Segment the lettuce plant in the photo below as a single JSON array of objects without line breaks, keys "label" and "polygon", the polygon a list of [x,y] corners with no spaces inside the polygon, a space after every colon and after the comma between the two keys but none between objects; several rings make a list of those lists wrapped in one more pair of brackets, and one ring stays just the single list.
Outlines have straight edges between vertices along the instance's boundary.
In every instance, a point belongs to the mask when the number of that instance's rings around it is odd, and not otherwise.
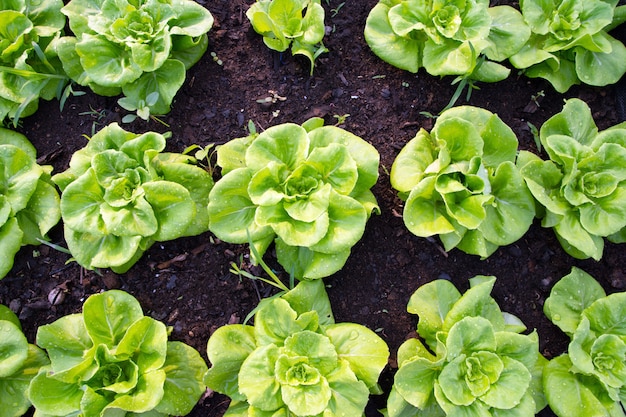
[{"label": "lettuce plant", "polygon": [[560,417],[613,416],[621,416],[626,403],[624,395],[626,388],[626,329],[624,325],[624,319],[626,312],[626,293],[615,293],[607,296],[598,282],[583,270],[573,267],[569,274],[556,283],[544,305],[544,312],[550,320],[570,337],[568,352],[551,360],[544,369],[543,380],[545,396],[551,409]]},{"label": "lettuce plant", "polygon": [[591,257],[598,260],[602,257],[605,236],[615,242],[623,242],[626,234],[626,123],[619,124],[599,133],[588,105],[579,99],[571,99],[566,101],[562,111],[545,122],[540,129],[539,138],[550,159],[545,161],[538,156],[526,151],[521,152],[518,161],[522,175],[532,193],[543,208],[542,225],[553,229],[566,252],[575,257],[583,259]]},{"label": "lettuce plant", "polygon": [[183,154],[163,152],[166,140],[164,136],[155,132],[148,132],[140,135],[128,132],[114,123],[95,134],[84,148],[74,153],[67,171],[55,175],[52,179],[62,190],[60,206],[68,248],[78,263],[87,269],[108,268],[121,273],[129,269],[154,242],[170,240],[185,236],[197,235],[208,230],[208,216],[206,207],[213,182],[211,175],[197,165],[194,158]]},{"label": "lettuce plant", "polygon": [[301,282],[294,288],[279,297],[263,300],[255,314],[254,325],[227,325],[217,329],[211,336],[207,345],[208,358],[212,365],[205,377],[205,382],[209,388],[229,396],[232,400],[226,416],[322,416],[329,417],[362,416],[370,393],[381,393],[377,381],[388,360],[389,352],[387,345],[376,333],[359,324],[334,322],[329,300],[321,280]]},{"label": "lettuce plant", "polygon": [[69,80],[65,74],[56,52],[56,42],[61,35],[66,21],[65,17],[60,11],[63,6],[63,0],[5,0],[0,3],[0,122],[9,117],[16,124],[20,117],[29,116],[37,110],[39,98],[50,100],[56,96],[58,97]]},{"label": "lettuce plant", "polygon": [[143,414],[157,417],[170,415],[181,416],[188,414],[195,405],[206,388],[202,381],[207,366],[197,351],[182,342],[168,341],[168,330],[164,324],[148,316],[144,316],[139,302],[131,295],[119,290],[112,290],[90,296],[84,303],[82,312],[65,316],[50,324],[39,327],[36,340],[38,346],[46,350],[51,360],[50,365],[41,368],[30,384],[28,394],[37,411],[35,415],[56,416],[82,415],[86,416],[137,415]]},{"label": "lettuce plant", "polygon": [[448,251],[456,247],[468,253],[488,257],[501,245],[508,245],[519,239],[529,228],[535,215],[533,199],[515,163],[518,141],[512,130],[496,115],[484,109],[468,106],[461,106],[444,111],[437,120],[430,134],[422,128],[400,152],[393,163],[390,176],[391,184],[406,201],[403,214],[404,223],[413,234],[422,237],[438,235]]},{"label": "lettuce plant", "polygon": [[528,335],[520,334],[526,328],[517,317],[502,312],[490,293],[495,282],[495,277],[478,276],[470,279],[470,289],[462,296],[450,281],[436,280],[420,287],[411,297],[408,304],[408,311],[419,316],[417,330],[420,338],[407,339],[400,347],[398,353],[398,368],[389,397],[387,413],[389,417],[445,416],[533,416],[546,406],[541,387],[541,372],[546,360],[538,351],[538,336],[534,331]]},{"label": "lettuce plant", "polygon": [[199,60],[206,50],[208,43],[207,33],[212,26],[214,20],[210,12],[192,0],[174,0],[170,1],[150,0],[129,1],[125,0],[73,0],[60,10],[68,17],[70,27],[75,36],[67,36],[60,39],[58,46],[59,56],[68,75],[78,84],[90,87],[95,93],[106,96],[125,95],[118,103],[127,110],[136,111],[144,120],[152,114],[164,114],[169,112],[173,98],[184,82],[186,71]]},{"label": "lettuce plant", "polygon": [[0,415],[4,417],[17,417],[26,413],[31,404],[27,396],[27,391],[31,380],[36,375],[40,368],[49,364],[48,358],[43,350],[28,342],[22,331],[21,325],[16,315],[6,306],[0,304],[0,333],[2,337],[0,341],[0,401],[2,408]]},{"label": "lettuce plant", "polygon": [[510,6],[489,7],[489,0],[381,0],[371,11],[367,19],[365,29],[365,38],[372,51],[383,60],[399,68],[416,73],[422,66],[431,75],[454,75],[480,81],[495,82],[507,77],[510,70],[497,62],[504,60],[518,51],[530,36],[530,31],[519,12]]},{"label": "lettuce plant", "polygon": [[291,51],[294,55],[298,54],[303,55],[309,59],[311,66],[310,74],[313,75],[314,62],[317,57],[327,51],[322,42],[325,34],[324,18],[325,14],[319,0],[258,0],[247,10],[246,15],[250,21],[254,30],[261,35],[266,46],[275,51],[283,52],[291,46]]},{"label": "lettuce plant", "polygon": [[22,245],[39,245],[41,240],[46,238],[48,231],[59,222],[61,215],[59,204],[59,196],[50,177],[52,166],[39,166],[36,160],[36,150],[26,137],[16,132],[6,129],[0,128],[0,254],[0,280],[12,269],[15,255]]},{"label": "lettuce plant", "polygon": [[540,77],[549,81],[558,92],[565,92],[573,85],[583,83],[596,86],[603,86],[617,82],[626,71],[626,47],[618,40],[608,34],[609,29],[621,23],[626,17],[626,6],[620,6],[620,13],[614,13],[618,0],[520,0],[520,7],[525,20],[531,29],[532,34],[526,45],[509,60],[517,68],[524,69],[525,76]]},{"label": "lettuce plant", "polygon": [[300,279],[324,278],[341,269],[349,256],[351,248],[362,236],[368,218],[373,210],[378,210],[376,200],[370,189],[378,179],[379,154],[373,146],[353,134],[334,126],[323,126],[323,120],[315,118],[305,122],[302,126],[290,123],[274,126],[259,134],[233,140],[219,147],[217,163],[222,169],[223,176],[211,191],[208,208],[211,231],[222,240],[233,243],[252,243],[261,258],[274,239],[278,260],[289,273]]}]

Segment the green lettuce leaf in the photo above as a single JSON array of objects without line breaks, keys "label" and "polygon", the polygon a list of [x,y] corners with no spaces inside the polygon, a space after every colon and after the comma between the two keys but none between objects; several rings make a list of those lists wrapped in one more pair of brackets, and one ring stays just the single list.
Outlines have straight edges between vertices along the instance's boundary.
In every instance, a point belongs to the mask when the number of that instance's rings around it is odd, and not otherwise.
[{"label": "green lettuce leaf", "polygon": [[449,281],[437,280],[419,287],[410,299],[407,310],[419,315],[418,332],[420,339],[413,338],[403,342],[398,351],[398,368],[387,404],[389,416],[402,417],[421,415],[437,416],[450,415],[509,415],[518,416],[535,414],[546,405],[541,393],[542,368],[546,360],[539,352],[538,334],[525,335],[516,333],[526,330],[522,323],[501,311],[490,293],[495,281],[494,277],[476,276],[470,280],[470,288],[463,296]]},{"label": "green lettuce leaf", "polygon": [[20,118],[33,114],[38,108],[39,99],[51,100],[56,97],[60,98],[61,93],[69,80],[58,57],[55,45],[58,38],[62,35],[66,23],[65,16],[60,12],[64,2],[57,0],[33,1],[29,0],[4,1],[0,11],[0,64],[2,68],[0,75],[0,120],[10,119],[16,127]]},{"label": "green lettuce leaf", "polygon": [[[366,41],[373,52],[383,60],[394,66],[415,73],[423,66],[430,75],[456,75],[468,79],[494,82],[506,78],[511,71],[493,61],[502,61],[516,53],[523,47],[530,36],[530,30],[524,21],[520,12],[509,6],[489,7],[489,2],[484,0],[467,2],[453,0],[437,2],[427,2],[419,0],[385,1],[378,2],[368,15],[364,32]],[[493,60],[485,62],[485,58]]]},{"label": "green lettuce leaf", "polygon": [[48,166],[41,166],[37,163],[35,149],[25,136],[7,129],[0,128],[0,191],[0,247],[5,255],[0,260],[0,279],[9,273],[13,265],[14,256],[23,244],[39,245],[39,239],[46,240],[48,231],[58,223],[60,219],[59,195],[51,184],[50,175],[52,168]]}]

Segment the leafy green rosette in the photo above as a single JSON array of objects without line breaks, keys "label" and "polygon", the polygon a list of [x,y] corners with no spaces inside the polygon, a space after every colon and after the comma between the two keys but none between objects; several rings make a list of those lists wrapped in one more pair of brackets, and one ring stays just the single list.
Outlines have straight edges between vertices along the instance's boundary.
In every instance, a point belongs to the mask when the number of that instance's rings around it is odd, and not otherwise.
[{"label": "leafy green rosette", "polygon": [[520,0],[520,6],[523,16],[533,33],[524,47],[509,59],[516,68],[523,69],[526,76],[534,78],[540,77],[549,81],[558,92],[565,92],[573,85],[583,83],[596,86],[603,86],[616,83],[626,71],[626,47],[618,40],[607,33],[626,19],[626,5],[616,8],[618,0]]},{"label": "leafy green rosette", "polygon": [[51,360],[50,366],[42,367],[29,386],[29,397],[36,409],[36,415],[47,416],[67,416],[71,415],[104,416],[148,415],[157,417],[170,415],[183,416],[190,412],[206,388],[202,381],[207,366],[197,351],[182,342],[168,341],[168,330],[164,324],[152,318],[144,316],[139,302],[131,295],[119,290],[113,290],[90,296],[84,303],[82,313],[67,315],[50,324],[39,327],[36,344],[46,350]]},{"label": "leafy green rosette", "polygon": [[556,283],[544,305],[544,311],[547,317],[570,337],[568,352],[551,360],[545,368],[543,378],[545,395],[552,410],[560,417],[585,417],[591,415],[617,416],[622,414],[626,400],[626,327],[623,322],[626,315],[626,293],[615,293],[608,296],[597,281],[583,270],[573,267],[570,273]]},{"label": "leafy green rosette", "polygon": [[484,109],[468,106],[461,106],[442,112],[430,134],[422,128],[417,134],[400,152],[393,163],[390,176],[391,184],[406,201],[403,214],[405,224],[412,233],[420,237],[439,236],[447,251],[456,247],[467,253],[488,257],[500,246],[511,244],[520,238],[529,228],[535,215],[534,201],[515,163],[518,141],[512,130],[496,115]]},{"label": "leafy green rosette", "polygon": [[62,0],[2,0],[0,4],[0,122],[9,117],[16,124],[20,117],[29,116],[37,110],[39,97],[48,100],[60,96],[69,79],[65,74],[56,52],[56,42],[61,35],[67,19],[60,11],[63,6]]},{"label": "leafy green rosette", "polygon": [[16,132],[6,129],[0,128],[0,254],[0,279],[5,277],[12,267],[15,255],[22,245],[39,245],[50,229],[58,223],[61,217],[61,212],[59,206],[59,196],[50,177],[52,166],[40,166],[37,162],[36,150],[26,137]]},{"label": "leafy green rosette", "polygon": [[379,154],[373,146],[353,134],[334,126],[323,126],[322,119],[311,119],[301,126],[289,123],[272,127],[258,135],[235,139],[218,148],[218,164],[222,169],[223,176],[211,191],[208,208],[211,231],[221,240],[233,243],[252,242],[261,258],[271,243],[275,240],[278,260],[287,272],[299,279],[314,279],[326,277],[340,270],[346,262],[352,247],[361,237],[370,214],[378,208],[375,197],[369,189],[377,182],[378,174]]},{"label": "leafy green rosette", "polygon": [[60,39],[58,46],[59,56],[68,75],[80,85],[88,86],[97,94],[108,96],[123,94],[120,105],[146,119],[152,114],[165,114],[169,112],[173,98],[184,82],[186,71],[201,58],[208,46],[207,32],[211,29],[214,19],[208,10],[192,0],[174,0],[170,1],[150,0],[129,1],[125,0],[72,0],[60,10],[68,17],[70,27],[75,36],[67,36]]},{"label": "leafy green rosette", "polygon": [[291,51],[294,55],[298,54],[303,55],[309,59],[311,65],[310,74],[313,75],[314,62],[317,57],[327,51],[322,42],[325,34],[324,18],[325,14],[319,0],[257,0],[248,10],[246,14],[256,32],[263,36],[263,40],[266,46],[275,51],[283,52],[291,46]]},{"label": "leafy green rosette", "polygon": [[437,280],[422,286],[413,294],[408,304],[408,311],[419,316],[417,332],[421,339],[409,339],[400,346],[398,353],[398,368],[388,401],[387,415],[391,417],[444,416],[533,416],[546,406],[542,391],[542,369],[547,360],[539,353],[538,338],[535,331],[527,335],[521,334],[526,328],[517,317],[502,312],[490,293],[495,282],[495,277],[476,276],[470,280],[470,289],[462,296],[450,281]]},{"label": "leafy green rosette", "polygon": [[49,364],[48,358],[43,350],[36,346],[28,343],[24,335],[18,318],[6,305],[0,305],[0,333],[2,337],[0,341],[0,402],[3,406],[0,410],[0,417],[18,417],[26,413],[31,405],[27,392],[30,382],[37,373],[40,368]]},{"label": "leafy green rosette", "polygon": [[180,237],[198,235],[208,230],[208,215],[206,207],[213,182],[211,175],[196,164],[195,158],[183,154],[163,152],[166,141],[164,136],[155,132],[136,134],[126,131],[114,123],[95,134],[84,148],[73,154],[68,171],[54,175],[52,179],[62,190],[60,206],[68,248],[78,263],[86,268],[109,268],[120,273],[128,270],[154,242],[172,240]]},{"label": "leafy green rosette", "polygon": [[387,363],[389,352],[387,345],[376,333],[359,324],[334,322],[330,304],[322,280],[300,282],[295,288],[279,297],[262,301],[255,315],[254,325],[225,325],[210,336],[207,346],[208,358],[212,365],[205,377],[205,382],[209,388],[229,396],[232,400],[226,416],[232,417],[257,416],[320,416],[331,417],[363,415],[370,393],[382,393],[377,383],[380,373]]},{"label": "leafy green rosette", "polygon": [[545,122],[539,131],[539,140],[550,159],[545,161],[533,153],[521,151],[518,160],[518,165],[530,190],[543,209],[540,214],[543,227],[552,227],[564,250],[574,257],[584,259],[590,257],[597,260],[602,258],[605,236],[615,243],[626,242],[626,122],[599,132],[588,105],[579,99],[571,99],[566,101],[562,111]]},{"label": "leafy green rosette", "polygon": [[489,0],[381,0],[371,11],[367,19],[364,33],[366,41],[374,53],[385,61],[399,68],[416,73],[423,66],[430,75],[456,75],[474,80],[490,82],[500,81],[509,75],[510,70],[499,63],[520,50],[530,36],[530,30],[524,21],[520,12],[509,6],[489,7]]}]

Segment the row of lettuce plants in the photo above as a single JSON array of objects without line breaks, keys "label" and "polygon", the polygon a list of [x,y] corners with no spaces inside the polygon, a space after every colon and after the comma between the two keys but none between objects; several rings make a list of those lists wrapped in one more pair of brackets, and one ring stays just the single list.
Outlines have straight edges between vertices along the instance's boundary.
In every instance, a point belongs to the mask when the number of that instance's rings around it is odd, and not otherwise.
[{"label": "row of lettuce plants", "polygon": [[415,235],[425,237],[438,235],[447,251],[455,247],[486,259],[500,246],[514,243],[526,232],[535,217],[542,218],[542,227],[553,228],[564,250],[574,257],[601,259],[604,245],[604,237],[615,243],[623,243],[626,239],[626,122],[602,131],[598,130],[588,106],[579,99],[566,100],[563,110],[545,122],[539,130],[539,142],[550,159],[544,160],[529,151],[517,151],[518,143],[514,133],[498,116],[484,109],[466,106],[452,108],[442,113],[430,133],[423,129],[400,151],[393,164],[390,176],[391,184],[406,201],[403,216],[407,228]]},{"label": "row of lettuce plants", "polygon": [[544,305],[544,311],[548,318],[571,338],[567,352],[548,361],[538,350],[539,338],[535,330],[525,335],[526,327],[517,317],[501,311],[490,294],[495,282],[495,277],[476,276],[470,280],[470,289],[462,295],[449,281],[436,280],[422,286],[410,298],[407,310],[419,316],[417,331],[419,338],[407,339],[398,350],[398,369],[388,398],[386,416],[391,417],[443,416],[533,416],[547,405],[558,417],[611,416],[623,415],[626,378],[626,329],[623,323],[626,293],[606,294],[596,280],[584,271],[574,267],[571,272],[556,283]]},{"label": "row of lettuce plants", "polygon": [[230,325],[219,328],[208,341],[207,352],[212,365],[210,371],[198,351],[182,342],[168,340],[171,330],[161,322],[144,315],[139,303],[132,295],[120,290],[112,290],[90,296],[83,305],[82,312],[68,315],[37,329],[36,344],[29,344],[22,332],[19,320],[8,307],[0,305],[0,399],[3,405],[2,416],[17,417],[25,414],[32,405],[36,416],[101,416],[120,415],[181,416],[189,414],[208,387],[228,394],[233,400],[228,415],[312,415],[362,415],[371,393],[382,394],[377,379],[388,361],[389,350],[385,342],[374,332],[359,324],[335,323],[329,300],[322,280],[303,282],[278,297],[263,300],[256,312],[254,325]]},{"label": "row of lettuce plants", "polygon": [[[118,101],[120,106],[131,112],[124,120],[129,122],[138,116],[146,120],[153,116],[168,113],[174,97],[185,81],[186,71],[204,56],[208,46],[208,34],[214,23],[213,15],[197,2],[190,0],[158,1],[72,0],[65,4],[60,0],[14,0],[2,2],[0,9],[0,121],[11,119],[15,125],[21,117],[29,116],[37,110],[39,99],[51,100],[56,97],[61,100],[61,107],[70,94],[83,94],[73,90],[73,84],[88,88],[96,94],[104,96],[122,96]],[[268,47],[281,52],[291,47],[291,53],[305,56],[310,60],[312,73],[314,60],[327,49],[321,44],[325,34],[324,11],[318,0],[261,0],[251,6],[246,14]],[[65,33],[66,22],[72,33]]]},{"label": "row of lettuce plants", "polygon": [[[0,38],[0,119],[10,118],[15,122],[37,110],[39,97],[48,100],[56,96],[62,103],[73,90],[70,81],[105,96],[121,96],[119,105],[146,120],[151,116],[168,113],[175,95],[184,83],[186,71],[202,57],[208,46],[208,33],[215,22],[210,12],[192,0],[158,1],[71,0],[66,6],[61,0],[16,0],[4,2],[0,15],[0,25],[4,28]],[[431,75],[456,75],[461,88],[476,81],[495,82],[507,78],[512,70],[501,63],[506,60],[529,76],[546,78],[560,93],[579,83],[601,86],[616,83],[626,71],[626,47],[607,33],[626,20],[626,6],[617,6],[619,0],[526,0],[520,2],[520,12],[509,5],[489,7],[489,0],[381,0],[370,12],[364,30],[365,39],[373,52],[387,63],[415,73],[422,67]],[[326,30],[324,23],[325,14],[319,0],[258,0],[245,11],[252,26],[269,48],[282,53],[290,48],[292,54],[308,57],[312,75],[315,59],[327,50],[323,43]],[[66,18],[72,33],[64,34]],[[131,113],[126,121],[137,117]]]},{"label": "row of lettuce plants", "polygon": [[505,60],[531,78],[540,77],[549,81],[558,92],[565,92],[573,85],[583,83],[602,87],[617,82],[626,71],[626,47],[607,33],[626,20],[626,6],[617,6],[618,0],[523,0],[519,2],[520,12],[510,6],[489,6],[489,0],[446,0],[436,1],[414,0],[380,0],[370,13],[365,25],[365,38],[372,51],[383,60],[397,67],[415,73],[422,67],[431,75],[455,75],[465,83],[476,81],[495,82],[507,78],[512,70],[501,63]]},{"label": "row of lettuce plants", "polygon": [[[63,216],[68,245],[78,262],[90,267],[110,267],[121,272],[130,267],[153,242],[210,230],[212,223],[250,243],[253,256],[260,262],[264,251],[274,241],[280,263],[299,279],[327,276],[298,276],[299,272],[341,269],[346,258],[332,264],[334,253],[318,250],[348,237],[347,253],[363,232],[367,218],[378,206],[370,189],[377,180],[378,154],[365,140],[313,118],[302,125],[285,124],[232,141],[218,149],[217,159],[224,176],[217,182],[188,155],[163,152],[165,137],[152,131],[138,136],[112,124],[94,135],[87,146],[72,157],[69,170],[51,177],[51,168],[36,165],[34,149],[23,136],[5,129],[2,148],[4,180],[2,242],[11,244],[14,230],[21,230],[22,239],[40,239]],[[143,315],[137,301],[120,291],[106,292],[86,301],[83,313],[65,317],[38,330],[37,347],[26,344],[14,317],[5,310],[8,339],[5,374],[11,396],[21,387],[23,394],[14,402],[20,411],[34,403],[38,415],[133,413],[181,415],[189,412],[206,386],[233,398],[229,416],[270,415],[340,415],[346,409],[359,416],[370,393],[381,393],[376,381],[390,354],[383,340],[358,324],[335,324],[322,280],[303,280],[297,287],[259,305],[254,326],[234,325],[221,328],[210,338],[206,352],[213,367],[209,371],[193,349],[168,340],[165,326]],[[574,269],[546,302],[546,315],[572,337],[570,352],[544,365],[536,334],[522,335],[524,324],[502,311],[489,295],[496,279],[476,276],[463,297],[448,281],[435,281],[419,289],[409,301],[408,311],[419,315],[418,338],[407,341],[398,351],[399,367],[386,411],[389,416],[446,415],[532,415],[548,403],[561,416],[577,415],[572,410],[620,410],[625,373],[623,362],[626,338],[621,329],[623,296],[606,296],[584,272]],[[548,195],[562,212],[550,212],[550,205],[541,209],[545,227],[576,219],[583,230],[598,217],[616,242],[623,236],[625,175],[620,170],[626,160],[624,123],[599,133],[587,105],[575,98],[540,128],[540,139],[552,159],[545,161],[525,151],[515,160],[517,142],[507,126],[492,112],[467,106],[450,109],[438,119],[431,133],[420,131],[399,154],[392,170],[393,182],[407,179],[405,218],[409,229],[416,220],[463,227],[440,234],[455,233],[460,243],[468,234],[480,249],[498,246],[488,238],[507,226],[500,219],[518,220],[535,216],[519,208],[532,208]],[[412,213],[425,206],[436,218]],[[309,248],[289,239],[313,239]],[[524,170],[547,183],[529,181]],[[462,223],[476,218],[474,230]],[[554,227],[562,241],[569,235]],[[53,183],[63,190],[59,199]],[[464,250],[475,246],[458,244]]]},{"label": "row of lettuce plants", "polygon": [[[225,417],[267,416],[362,416],[371,394],[384,394],[377,381],[389,360],[389,347],[374,331],[356,323],[336,323],[322,279],[301,282],[293,288],[261,301],[254,314],[254,324],[228,324],[217,329],[206,343],[210,369],[196,350],[182,342],[168,340],[170,330],[163,323],[144,315],[138,300],[124,291],[112,290],[90,296],[79,313],[67,315],[37,329],[36,344],[29,344],[14,313],[0,304],[0,397],[3,405],[2,416],[19,417],[34,405],[35,416],[188,415],[208,387],[231,398]],[[544,313],[571,338],[567,352],[548,361],[539,351],[539,337],[536,331],[528,333],[526,327],[516,316],[502,311],[490,294],[497,278],[479,275],[470,280],[470,289],[462,295],[448,280],[435,280],[415,290],[408,303],[407,312],[419,315],[416,338],[406,339],[397,352],[398,367],[383,413],[389,417],[446,416],[533,416],[548,405],[560,417],[586,417],[590,415],[621,415],[626,383],[626,329],[622,323],[626,306],[626,292],[607,295],[597,281],[580,269],[575,268],[556,283],[544,305]]]},{"label": "row of lettuce plants", "polygon": [[[172,100],[184,82],[186,71],[202,57],[208,46],[208,32],[215,21],[208,10],[192,0],[158,1],[73,0],[65,5],[62,0],[12,0],[2,2],[0,12],[0,119],[10,118],[16,123],[19,119],[35,112],[40,98],[48,100],[57,97],[63,101],[73,91],[69,82],[88,87],[97,94],[107,96],[124,95],[118,103],[146,120],[152,114],[164,114],[169,112]],[[72,33],[65,34],[66,21]]]},{"label": "row of lettuce plants", "polygon": [[[371,190],[378,180],[379,154],[370,143],[336,126],[325,126],[321,118],[312,118],[301,125],[286,123],[233,140],[217,148],[217,163],[223,175],[215,184],[212,175],[189,154],[164,152],[166,137],[153,131],[142,134],[129,133],[114,123],[95,134],[84,148],[73,154],[68,170],[51,176],[51,167],[37,165],[35,150],[22,134],[1,129],[0,159],[4,173],[0,185],[0,246],[7,256],[0,260],[0,277],[4,277],[12,267],[14,257],[22,245],[39,244],[62,218],[67,246],[75,261],[87,269],[108,268],[121,274],[134,265],[152,244],[210,231],[225,242],[251,245],[253,260],[259,261],[273,242],[279,262],[289,274],[300,280],[325,278],[340,270],[364,232],[368,218],[380,209]],[[423,129],[398,153],[390,173],[391,184],[405,201],[403,216],[407,229],[420,238],[438,235],[447,251],[456,248],[485,259],[501,246],[515,242],[527,232],[535,217],[541,218],[543,227],[553,228],[564,250],[575,258],[602,258],[605,237],[616,244],[626,242],[626,122],[599,132],[587,104],[577,99],[567,100],[562,111],[542,124],[538,138],[550,159],[544,160],[530,151],[518,151],[518,141],[512,130],[495,114],[480,108],[464,106],[447,109],[436,121],[431,133]]]}]

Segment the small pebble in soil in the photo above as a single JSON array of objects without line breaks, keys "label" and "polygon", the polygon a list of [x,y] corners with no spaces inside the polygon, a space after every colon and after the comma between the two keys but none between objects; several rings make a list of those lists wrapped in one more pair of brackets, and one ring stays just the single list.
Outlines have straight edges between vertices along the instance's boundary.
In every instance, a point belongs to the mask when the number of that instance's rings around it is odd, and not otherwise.
[{"label": "small pebble in soil", "polygon": [[167,290],[171,290],[175,288],[176,287],[177,275],[174,274],[170,276],[167,283],[166,284],[166,288]]},{"label": "small pebble in soil", "polygon": [[62,304],[65,298],[65,291],[62,289],[58,287],[54,287],[48,294],[48,300],[50,304],[50,305],[55,306]]},{"label": "small pebble in soil", "polygon": [[341,88],[337,88],[332,91],[332,96],[335,98],[339,98],[344,95],[344,90]]},{"label": "small pebble in soil", "polygon": [[539,286],[540,290],[544,291],[548,291],[550,289],[553,280],[552,277],[549,276],[544,278],[539,281]]},{"label": "small pebble in soil", "polygon": [[173,329],[175,333],[181,333],[185,327],[185,325],[183,322],[179,321],[178,321],[174,324]]},{"label": "small pebble in soil", "polygon": [[114,289],[118,289],[121,287],[120,282],[118,275],[112,272],[105,272],[102,276],[102,280],[105,286],[108,290]]},{"label": "small pebble in soil", "polygon": [[403,267],[411,263],[412,260],[410,256],[407,251],[403,249],[399,249],[397,254],[395,258],[396,262],[399,266]]},{"label": "small pebble in soil", "polygon": [[451,276],[447,273],[445,272],[443,272],[439,274],[438,279],[441,279],[450,281],[452,280]]},{"label": "small pebble in soil", "polygon": [[381,95],[384,99],[388,99],[391,98],[391,90],[390,92],[389,88],[383,88],[381,91]]},{"label": "small pebble in soil", "polygon": [[612,287],[619,290],[623,290],[626,286],[626,277],[624,273],[621,269],[614,269],[611,274],[610,278],[610,282]]},{"label": "small pebble in soil", "polygon": [[9,304],[9,308],[15,313],[18,313],[20,310],[22,306],[22,302],[18,299],[13,299],[15,300],[11,300]]},{"label": "small pebble in soil", "polygon": [[542,256],[541,259],[542,262],[548,262],[554,253],[554,252],[549,249],[546,248],[545,251]]}]

